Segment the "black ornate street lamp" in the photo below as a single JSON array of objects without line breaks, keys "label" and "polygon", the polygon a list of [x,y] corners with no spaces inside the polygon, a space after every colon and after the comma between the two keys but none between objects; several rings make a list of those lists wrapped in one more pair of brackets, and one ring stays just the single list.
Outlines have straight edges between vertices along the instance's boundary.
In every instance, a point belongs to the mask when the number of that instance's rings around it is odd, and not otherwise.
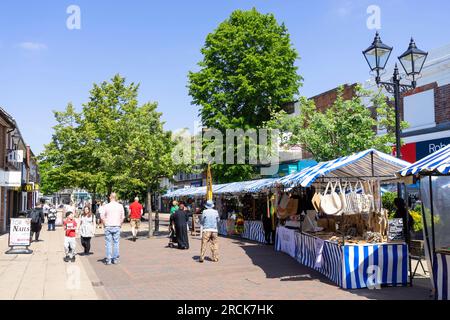
[{"label": "black ornate street lamp", "polygon": [[399,103],[401,94],[416,88],[416,79],[420,74],[428,54],[418,48],[412,38],[408,50],[399,57],[400,62],[408,77],[412,77],[411,85],[401,84],[400,82],[402,78],[400,76],[397,64],[395,65],[393,77],[391,82],[385,82],[381,81],[380,72],[384,70],[393,49],[393,47],[387,46],[382,42],[378,32],[377,32],[374,40],[371,46],[363,52],[365,58],[372,72],[376,72],[376,77],[375,79],[378,86],[382,86],[390,93],[394,95],[395,112],[396,120],[396,157],[401,159],[400,124]]}]

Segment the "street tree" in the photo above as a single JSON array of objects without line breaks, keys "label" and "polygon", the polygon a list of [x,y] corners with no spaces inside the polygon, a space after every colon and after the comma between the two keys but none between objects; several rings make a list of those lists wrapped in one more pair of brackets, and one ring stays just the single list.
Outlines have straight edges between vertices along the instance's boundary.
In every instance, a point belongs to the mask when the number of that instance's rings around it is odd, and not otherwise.
[{"label": "street tree", "polygon": [[159,191],[159,178],[170,177],[186,164],[175,164],[172,159],[171,152],[174,145],[170,132],[164,131],[161,119],[162,114],[157,111],[157,103],[146,103],[139,106],[138,99],[139,85],[132,83],[128,85],[123,77],[116,75],[109,82],[105,81],[100,84],[95,84],[90,92],[89,100],[78,114],[70,104],[65,112],[54,112],[58,123],[55,127],[52,141],[40,156],[44,180],[44,189],[48,185],[48,190],[55,190],[68,187],[77,187],[86,189],[94,193],[109,193],[116,190],[122,197],[132,198],[136,195],[144,196],[149,191]]},{"label": "street tree", "polygon": [[[392,153],[392,147],[395,143],[395,113],[392,104],[380,91],[374,92],[363,89],[359,84],[355,89],[355,94],[352,99],[343,100],[343,88],[339,89],[337,98],[332,105],[323,112],[318,111],[313,100],[301,98],[299,102],[300,106],[300,114],[295,116],[289,115],[284,112],[280,112],[273,115],[273,119],[267,122],[268,126],[280,130],[282,145],[288,146],[303,146],[318,161],[325,161],[348,155],[371,148],[387,153]],[[408,127],[407,122],[402,122],[400,126],[404,129]]]},{"label": "street tree", "polygon": [[[297,51],[293,48],[288,31],[285,25],[277,22],[273,14],[261,14],[255,9],[247,11],[235,10],[229,18],[220,24],[216,30],[208,35],[201,51],[204,59],[198,63],[200,69],[195,72],[190,72],[188,84],[189,93],[192,98],[192,104],[200,107],[199,114],[205,127],[220,129],[224,134],[226,129],[253,129],[261,127],[264,122],[269,120],[272,113],[281,110],[282,106],[292,101],[297,94],[303,78],[297,74],[296,61],[299,57]],[[248,165],[213,165],[214,178],[221,182],[247,179],[252,175],[253,169]]]}]

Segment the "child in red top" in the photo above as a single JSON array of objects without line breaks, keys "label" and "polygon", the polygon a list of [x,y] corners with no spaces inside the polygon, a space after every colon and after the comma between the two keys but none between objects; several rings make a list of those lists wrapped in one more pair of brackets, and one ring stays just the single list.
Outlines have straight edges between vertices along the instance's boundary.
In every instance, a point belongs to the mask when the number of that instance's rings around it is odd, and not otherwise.
[{"label": "child in red top", "polygon": [[65,238],[64,243],[65,253],[66,255],[64,259],[65,262],[75,262],[75,258],[76,252],[75,253],[76,245],[76,236],[77,222],[75,221],[73,213],[69,211],[69,212],[66,213],[66,218],[63,223],[65,232]]}]

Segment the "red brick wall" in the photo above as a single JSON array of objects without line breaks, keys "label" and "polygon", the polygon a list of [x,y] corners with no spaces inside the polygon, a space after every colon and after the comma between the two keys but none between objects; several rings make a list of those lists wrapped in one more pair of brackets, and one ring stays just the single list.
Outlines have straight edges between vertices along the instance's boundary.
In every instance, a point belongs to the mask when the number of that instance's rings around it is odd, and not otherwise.
[{"label": "red brick wall", "polygon": [[6,127],[0,125],[0,168],[3,169],[5,168],[6,154],[6,131],[7,133]]},{"label": "red brick wall", "polygon": [[450,121],[450,84],[436,88],[438,89],[435,92],[435,105],[436,123],[438,124]]},{"label": "red brick wall", "polygon": [[436,124],[442,124],[440,123],[450,122],[450,84],[439,87],[437,83],[435,82],[417,88],[403,95],[400,104],[400,110],[401,118],[404,119],[403,106],[403,97],[411,96],[411,95],[434,89],[435,107],[435,120]]},{"label": "red brick wall", "polygon": [[[337,98],[338,89],[336,88],[331,90],[310,98],[312,101],[313,99],[318,110],[322,112],[329,108],[336,100]],[[344,85],[343,95],[343,99],[345,100],[349,100],[353,98],[354,97],[356,84],[352,84],[354,85]]]}]

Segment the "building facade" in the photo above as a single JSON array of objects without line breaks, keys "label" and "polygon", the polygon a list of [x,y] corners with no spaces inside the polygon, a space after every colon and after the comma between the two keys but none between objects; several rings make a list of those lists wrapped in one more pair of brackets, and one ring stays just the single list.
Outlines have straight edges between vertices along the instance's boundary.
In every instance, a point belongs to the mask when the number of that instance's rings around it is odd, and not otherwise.
[{"label": "building facade", "polygon": [[[422,71],[422,77],[417,80],[417,88],[402,95],[400,103],[400,110],[401,118],[409,123],[410,127],[402,131],[402,137],[404,144],[401,150],[401,154],[403,159],[410,162],[415,162],[449,144],[450,144],[450,44],[441,48],[431,50]],[[374,89],[376,85],[372,82],[368,82],[367,88]],[[388,70],[385,75],[392,75],[393,70]],[[404,83],[408,83],[407,79],[403,79]],[[386,76],[383,81],[390,79]]]},{"label": "building facade", "polygon": [[37,161],[29,146],[25,142],[16,122],[4,109],[0,108],[0,187],[0,233],[7,232],[11,218],[17,217],[21,211],[25,211],[34,207],[38,201],[39,189],[39,182],[40,180]]}]

